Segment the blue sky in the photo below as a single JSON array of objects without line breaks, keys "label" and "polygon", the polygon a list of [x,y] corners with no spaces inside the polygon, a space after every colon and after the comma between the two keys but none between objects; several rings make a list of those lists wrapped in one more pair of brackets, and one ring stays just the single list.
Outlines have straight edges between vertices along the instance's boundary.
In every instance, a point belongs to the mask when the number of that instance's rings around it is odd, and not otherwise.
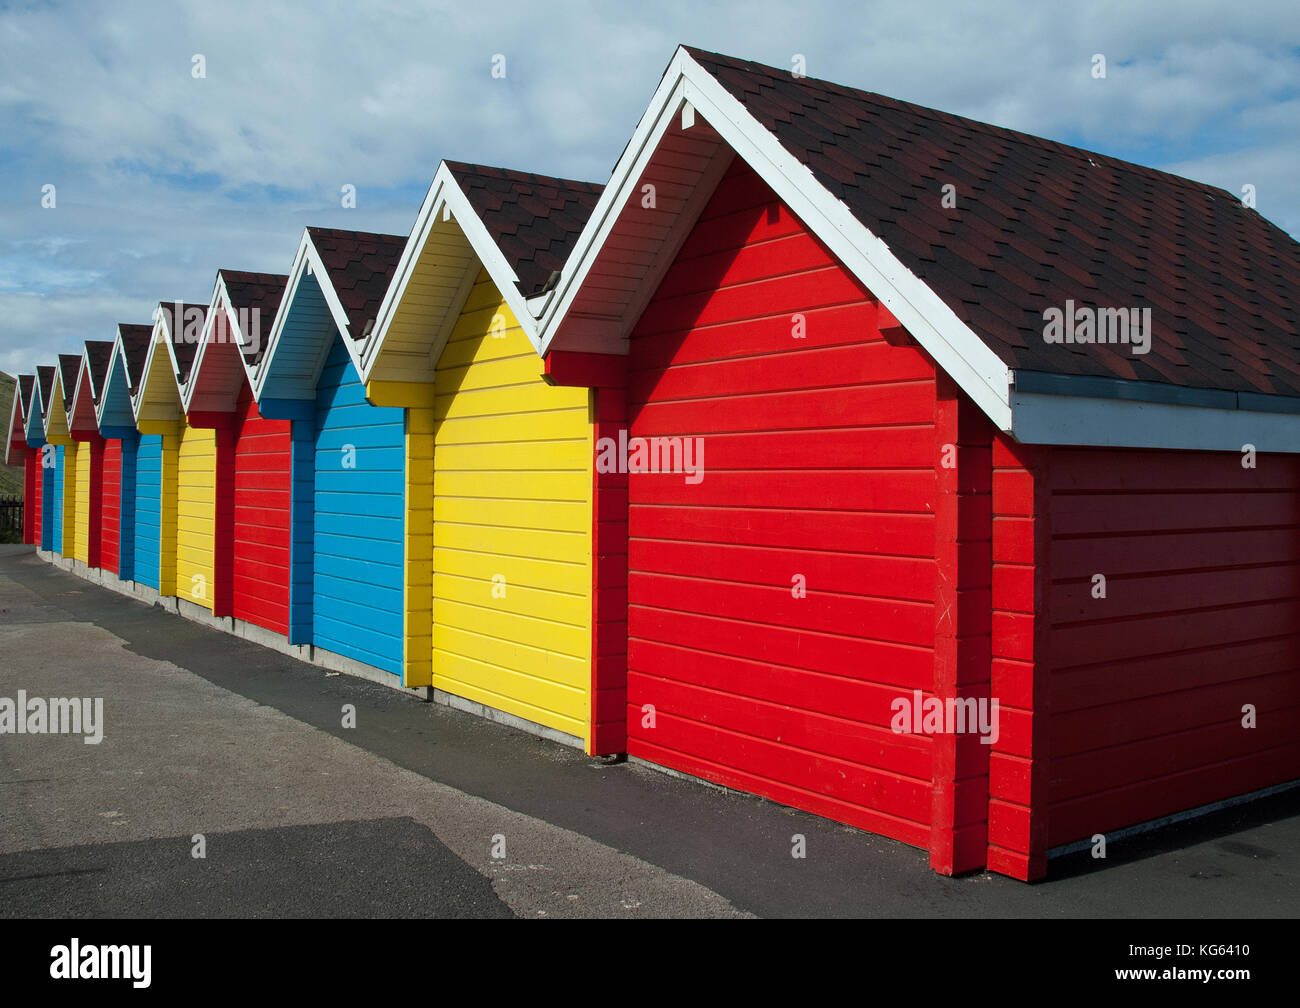
[{"label": "blue sky", "polygon": [[[679,41],[784,67],[799,53],[813,75],[1055,139],[1196,178],[1236,192],[1255,185],[1260,213],[1300,237],[1300,176],[1295,169],[1300,123],[1300,12],[1293,0],[1250,4],[1178,2],[1048,4],[1011,2],[924,4],[911,0],[872,2],[554,3],[302,5],[181,3],[0,4],[0,370],[27,371],[90,338],[111,339],[118,322],[146,322],[158,300],[207,301],[218,267],[287,273],[302,228],[309,224],[406,234],[440,159],[474,161],[604,182]],[[339,206],[344,184],[356,186],[356,209]],[[1092,77],[1092,58],[1106,56],[1106,79]],[[44,185],[55,185],[56,207],[40,206]],[[505,56],[505,78],[491,75],[496,55]],[[194,77],[194,55],[203,56],[206,77]]]}]

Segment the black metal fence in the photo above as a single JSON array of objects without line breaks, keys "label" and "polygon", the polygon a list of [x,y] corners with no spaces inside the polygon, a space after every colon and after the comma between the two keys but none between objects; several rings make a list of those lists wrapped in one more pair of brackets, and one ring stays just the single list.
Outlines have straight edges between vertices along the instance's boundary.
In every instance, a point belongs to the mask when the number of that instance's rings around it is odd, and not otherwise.
[{"label": "black metal fence", "polygon": [[16,541],[21,541],[24,514],[23,501],[22,497],[0,497],[0,534],[9,533],[13,534],[5,538],[17,537]]}]

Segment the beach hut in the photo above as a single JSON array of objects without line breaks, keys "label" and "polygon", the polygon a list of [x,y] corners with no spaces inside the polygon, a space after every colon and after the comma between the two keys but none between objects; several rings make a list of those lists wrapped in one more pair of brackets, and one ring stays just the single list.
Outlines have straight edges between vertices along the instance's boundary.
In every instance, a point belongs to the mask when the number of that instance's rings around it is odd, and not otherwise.
[{"label": "beach hut", "polygon": [[50,366],[37,366],[26,418],[27,442],[29,447],[40,454],[40,472],[37,478],[37,499],[39,507],[36,524],[38,532],[35,541],[41,551],[53,552],[58,539],[54,513],[55,498],[57,493],[60,456],[58,447],[45,441],[44,405],[49,399],[54,379],[54,368]]},{"label": "beach hut", "polygon": [[230,617],[246,630],[249,625],[269,631],[278,638],[287,638],[289,618],[291,423],[287,420],[270,420],[259,414],[247,373],[261,357],[287,283],[288,276],[220,270],[189,378],[181,388],[182,402],[190,425],[215,430],[216,505],[215,509],[213,615]]},{"label": "beach hut", "polygon": [[39,509],[40,461],[39,452],[28,445],[26,431],[27,411],[31,401],[35,379],[34,375],[20,375],[16,378],[5,446],[5,464],[12,466],[22,466],[24,474],[23,542],[29,544],[39,542]]},{"label": "beach hut", "polygon": [[81,458],[80,443],[71,437],[68,426],[68,409],[80,368],[81,356],[73,354],[59,354],[53,372],[53,380],[48,399],[45,403],[44,436],[47,443],[55,446],[56,455],[55,474],[54,515],[56,538],[54,551],[68,561],[86,561],[85,542],[78,542],[78,505],[81,501],[78,491],[78,482],[84,471],[85,483],[89,482],[89,453]]},{"label": "beach hut", "polygon": [[407,434],[403,409],[368,404],[355,359],[354,340],[368,334],[406,241],[405,237],[311,227],[304,230],[265,351],[252,372],[255,397],[262,418],[292,421],[289,643],[309,646],[315,660],[396,685],[404,681],[404,498],[407,463]]},{"label": "beach hut", "polygon": [[[137,430],[132,400],[142,376],[152,337],[151,324],[118,324],[103,386],[95,405],[100,435],[105,439],[105,544],[101,553],[109,551],[112,538],[111,522],[116,521],[116,572],[121,582],[156,592],[158,585],[158,534],[160,526],[160,485],[161,435],[143,435]],[[114,476],[118,477],[116,488],[111,484]],[[106,568],[111,560],[102,558]]]},{"label": "beach hut", "polygon": [[599,753],[622,752],[622,702],[611,713],[621,731],[613,748],[599,736],[593,657],[599,650],[593,601],[593,394],[587,389],[548,385],[537,351],[533,299],[543,297],[600,192],[601,186],[521,172],[444,161],[433,180],[373,329],[360,350],[367,395],[374,404],[405,408],[407,429],[406,558],[408,685],[432,685],[440,697]]},{"label": "beach hut", "polygon": [[540,315],[541,347],[553,376],[626,397],[626,425],[611,461],[627,472],[626,532],[627,560],[627,750],[630,755],[925,847],[942,873],[988,868],[1024,879],[1044,875],[1049,853],[1072,850],[1112,831],[1210,807],[1300,778],[1300,572],[1295,501],[1300,479],[1300,245],[1228,192],[1116,159],[743,60],[679,48]]},{"label": "beach hut", "polygon": [[[78,466],[76,524],[77,559],[93,570],[102,566],[105,529],[104,501],[106,480],[116,486],[120,481],[120,457],[117,461],[119,472],[105,473],[108,462],[105,441],[98,430],[97,403],[105,383],[108,365],[114,346],[113,341],[86,341],[68,407],[67,420],[70,439],[76,442]],[[111,550],[115,553],[117,546],[117,522],[114,516],[108,530]],[[110,572],[117,574],[116,559],[109,562]]]},{"label": "beach hut", "polygon": [[[134,421],[143,438],[137,462],[137,494],[141,491],[141,469],[147,469],[151,479],[154,463],[151,444],[147,457],[143,437],[157,435],[158,507],[158,594],[176,597],[181,608],[192,606],[211,612],[213,575],[213,535],[215,523],[215,432],[191,426],[183,413],[179,388],[187,379],[206,318],[206,305],[179,301],[161,304],[156,308],[149,346],[133,401]],[[154,497],[150,486],[147,498]]]}]

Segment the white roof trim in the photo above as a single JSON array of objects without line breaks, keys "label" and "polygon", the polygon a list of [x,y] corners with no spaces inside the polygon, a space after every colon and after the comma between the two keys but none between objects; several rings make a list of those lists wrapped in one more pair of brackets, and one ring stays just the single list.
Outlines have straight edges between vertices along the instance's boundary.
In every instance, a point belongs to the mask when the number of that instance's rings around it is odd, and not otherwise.
[{"label": "white roof trim", "polygon": [[309,230],[305,227],[289,275],[289,280],[272,325],[265,350],[255,369],[248,373],[255,400],[260,402],[269,371],[271,361],[276,351],[303,278],[310,275],[316,280],[354,367],[360,376],[362,364],[357,349],[357,339],[350,333],[347,316],[322,260],[311,239]]},{"label": "white roof trim", "polygon": [[378,360],[392,322],[434,226],[441,221],[454,220],[534,348],[540,352],[540,336],[535,316],[529,307],[529,301],[519,292],[517,275],[469,202],[446,161],[440,163],[404,248],[395,273],[378,311],[374,328],[361,350],[361,364],[358,368],[363,383],[369,381]]},{"label": "white roof trim", "polygon": [[[160,303],[155,309],[153,315],[154,325],[136,394],[130,397],[133,416],[138,423],[140,419],[140,409],[160,341],[164,344],[171,364],[170,378],[177,389],[178,400],[181,396],[181,389],[176,380],[178,365],[172,343],[169,321],[173,314],[162,310],[164,304]],[[177,304],[184,302],[173,302],[173,308]],[[183,402],[181,411],[183,415]]]},{"label": "white roof trim", "polygon": [[843,203],[831,195],[753,116],[683,49],[679,48],[567,264],[559,297],[549,306],[542,321],[541,353],[546,353],[618,216],[680,106],[684,100],[738,152],[846,267],[865,285],[1001,430],[1011,430],[1010,369],[926,284],[904,267],[883,242],[861,224]]},{"label": "white roof trim", "polygon": [[209,343],[209,338],[220,313],[224,311],[227,320],[228,332],[238,337],[236,354],[251,386],[252,376],[243,352],[247,338],[240,325],[237,311],[233,305],[225,283],[223,271],[218,270],[204,325],[188,380],[180,391],[184,410],[188,415],[198,384],[197,380]]},{"label": "white roof trim", "polygon": [[122,363],[123,372],[128,381],[128,399],[130,399],[129,388],[129,370],[127,366],[122,338],[120,323],[116,330],[113,349],[110,356],[105,377],[105,386],[95,406],[97,425],[102,425],[104,411],[107,401],[107,389],[111,382],[115,366],[120,356]]}]

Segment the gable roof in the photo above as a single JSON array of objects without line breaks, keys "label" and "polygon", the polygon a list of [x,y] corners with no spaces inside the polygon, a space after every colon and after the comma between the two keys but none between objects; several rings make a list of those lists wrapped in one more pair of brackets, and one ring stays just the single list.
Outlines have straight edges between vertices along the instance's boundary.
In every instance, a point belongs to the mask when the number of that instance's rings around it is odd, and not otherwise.
[{"label": "gable roof", "polygon": [[187,415],[192,411],[228,413],[235,408],[243,385],[251,382],[250,373],[262,356],[288,281],[288,276],[221,269],[217,272],[212,296],[187,380],[180,387],[181,400]]},{"label": "gable roof", "polygon": [[[1300,388],[1300,244],[1223,190],[1076,148],[743,60],[679,47],[542,317],[543,347],[626,353],[626,334],[685,234],[636,235],[647,219],[633,212],[632,197],[643,180],[675,182],[683,192],[713,186],[722,156],[739,153],[881,304],[886,325],[904,328],[1000,428],[1028,440],[1064,437],[1055,443],[1089,443],[1087,434],[1047,428],[1046,400],[1128,398],[1151,404],[1146,413],[1161,416],[1162,432],[1131,435],[1165,447],[1205,447],[1207,439],[1176,437],[1158,405],[1285,414],[1299,409]],[[1151,309],[1151,351],[1136,355],[1128,345],[1047,343],[1044,312],[1075,307]],[[655,265],[621,288],[616,266],[632,241]],[[1270,450],[1300,450],[1300,426],[1268,416]],[[955,185],[956,208],[944,208],[942,186]],[[1128,443],[1129,433],[1111,429],[1102,443]],[[697,217],[686,196],[677,217]]]},{"label": "gable roof", "polygon": [[18,443],[21,448],[26,449],[26,418],[28,406],[26,398],[30,396],[33,383],[33,375],[18,375],[15,379],[15,383],[11,406],[11,413],[6,430],[4,449],[4,464],[10,464],[10,456],[14,444]]},{"label": "gable roof", "polygon": [[37,365],[32,397],[27,414],[27,427],[30,444],[35,428],[35,437],[43,441],[45,429],[45,417],[52,392],[54,381],[55,367],[47,365]]},{"label": "gable roof", "polygon": [[108,366],[114,349],[114,341],[86,341],[74,389],[68,407],[69,430],[85,431],[98,430],[98,404],[106,383]]},{"label": "gable roof", "polygon": [[[687,52],[871,231],[879,236],[909,270],[934,290],[987,345],[1014,370],[1159,382],[1191,388],[1300,396],[1300,244],[1225,190],[1085,150],[866,92],[687,47]],[[1045,343],[1043,310],[1069,301],[1095,307],[1151,306],[1151,350],[1136,356],[1124,345]],[[956,208],[945,209],[939,197],[945,182],[956,186]]]},{"label": "gable roof", "polygon": [[106,437],[121,437],[134,428],[135,419],[133,401],[136,391],[135,383],[142,374],[152,335],[152,327],[148,325],[120,324],[116,328],[116,333],[102,383],[98,386],[99,394],[95,402],[95,411],[101,434]]},{"label": "gable roof", "polygon": [[118,324],[118,351],[122,356],[130,393],[135,394],[142,377],[152,338],[153,326],[148,324]]},{"label": "gable roof", "polygon": [[35,381],[35,376],[31,374],[23,374],[18,376],[17,383],[18,400],[21,404],[21,413],[24,420],[27,416],[31,401],[31,396]]},{"label": "gable roof", "polygon": [[359,374],[358,343],[369,331],[387,292],[407,238],[403,236],[312,227],[305,229],[263,352],[249,372],[256,399],[304,399],[313,397],[315,384],[336,334],[340,336]]},{"label": "gable roof", "polygon": [[227,296],[226,304],[237,313],[246,312],[251,324],[257,324],[256,331],[246,333],[239,329],[243,337],[242,354],[248,364],[255,365],[265,351],[271,327],[277,313],[289,279],[287,275],[225,270],[220,270],[218,276]]},{"label": "gable roof", "polygon": [[445,165],[458,182],[464,196],[516,274],[518,287],[524,297],[531,297],[545,288],[553,272],[562,269],[575,242],[603,190],[603,185],[525,172],[445,160]]},{"label": "gable roof", "polygon": [[[180,395],[182,385],[187,380],[206,321],[207,306],[195,302],[159,302],[154,311],[154,321],[140,367],[140,374],[131,391],[131,404],[137,426],[143,433],[146,423],[172,423],[183,411]],[[165,377],[157,372],[157,362],[161,356],[170,364]]]},{"label": "gable roof", "polygon": [[406,236],[401,236],[308,227],[308,233],[347,319],[346,333],[354,340],[364,338],[368,326],[372,325],[406,242]]},{"label": "gable roof", "polygon": [[546,290],[553,273],[562,268],[604,186],[539,174],[444,160],[435,173],[369,337],[359,346],[363,378],[413,382],[430,382],[442,349],[481,268],[486,270],[534,348],[540,345],[530,298]]}]

